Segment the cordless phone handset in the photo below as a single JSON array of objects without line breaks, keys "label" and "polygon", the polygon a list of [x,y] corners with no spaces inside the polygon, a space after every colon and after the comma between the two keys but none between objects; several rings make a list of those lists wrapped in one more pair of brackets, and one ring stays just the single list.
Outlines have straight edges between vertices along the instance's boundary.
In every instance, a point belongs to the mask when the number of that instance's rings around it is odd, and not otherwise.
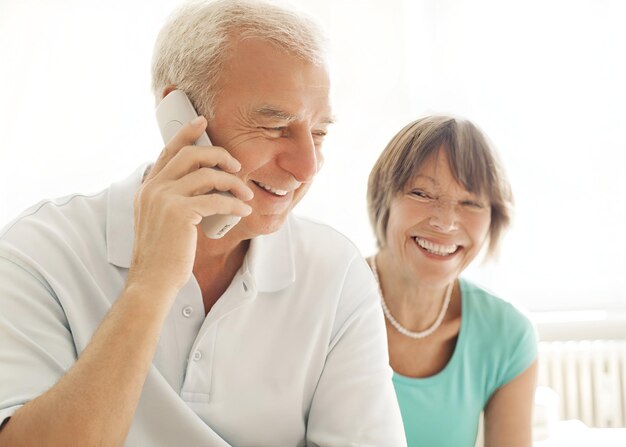
[{"label": "cordless phone handset", "polygon": [[[165,144],[169,142],[183,125],[193,120],[198,116],[193,106],[185,93],[180,90],[172,90],[158,105],[156,111],[157,120],[162,137]],[[200,225],[205,235],[210,238],[215,239],[221,238],[225,234],[235,225],[239,222],[240,216],[216,214],[202,218]],[[200,146],[211,146],[212,144],[206,133],[204,131],[194,144]],[[210,193],[232,196],[229,192],[214,191]],[[217,166],[212,169],[219,169]]]}]

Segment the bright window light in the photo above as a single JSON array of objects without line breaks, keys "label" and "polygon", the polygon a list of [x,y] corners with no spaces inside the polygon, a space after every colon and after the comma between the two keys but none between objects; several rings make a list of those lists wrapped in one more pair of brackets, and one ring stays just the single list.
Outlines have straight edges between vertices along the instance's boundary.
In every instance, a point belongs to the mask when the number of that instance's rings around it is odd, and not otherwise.
[{"label": "bright window light", "polygon": [[[533,310],[623,310],[626,296],[626,242],[622,232],[626,218],[626,141],[623,128],[626,121],[626,5],[618,0],[529,0],[522,2],[438,0],[306,0],[296,4],[319,18],[330,34],[332,48],[333,104],[338,119],[325,144],[326,164],[297,212],[331,224],[354,240],[365,256],[376,248],[365,209],[366,183],[370,168],[393,134],[411,120],[430,112],[452,113],[472,119],[487,133],[498,148],[515,190],[516,210],[514,226],[506,237],[498,262],[472,266],[466,274],[502,296]],[[0,226],[42,198],[99,190],[130,173],[139,163],[155,159],[161,148],[150,87],[149,69],[153,43],[161,24],[179,1],[61,1],[27,0],[19,2],[0,2]]]}]

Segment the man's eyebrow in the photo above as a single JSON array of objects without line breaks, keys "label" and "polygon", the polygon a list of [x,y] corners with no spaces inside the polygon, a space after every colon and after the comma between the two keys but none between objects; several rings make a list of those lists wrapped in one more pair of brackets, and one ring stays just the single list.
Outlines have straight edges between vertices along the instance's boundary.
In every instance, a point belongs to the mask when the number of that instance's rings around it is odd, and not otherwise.
[{"label": "man's eyebrow", "polygon": [[321,123],[327,125],[331,125],[335,123],[335,118],[332,116],[325,116],[321,121]]},{"label": "man's eyebrow", "polygon": [[263,106],[255,110],[255,115],[259,115],[266,118],[272,118],[290,122],[296,120],[297,120],[297,116],[271,106]]},{"label": "man's eyebrow", "polygon": [[[290,122],[298,120],[300,116],[291,114],[285,111],[272,106],[263,106],[255,110],[255,114],[267,118],[274,119],[278,119],[284,121]],[[334,123],[335,121],[334,117],[330,116],[326,116],[321,120],[321,124],[329,125]]]}]

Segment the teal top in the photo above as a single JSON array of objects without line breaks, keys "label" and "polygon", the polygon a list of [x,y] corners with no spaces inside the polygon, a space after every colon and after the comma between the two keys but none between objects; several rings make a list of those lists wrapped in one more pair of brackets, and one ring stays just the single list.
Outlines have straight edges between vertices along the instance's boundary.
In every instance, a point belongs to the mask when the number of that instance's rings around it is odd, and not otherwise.
[{"label": "teal top", "polygon": [[462,303],[461,327],[454,352],[448,364],[439,372],[433,376],[425,378],[411,378],[394,373],[393,380],[401,411],[409,447],[474,447],[476,440],[480,413],[496,390],[513,379],[530,366],[537,354],[537,343],[534,329],[529,320],[514,307],[464,279],[459,279]]}]

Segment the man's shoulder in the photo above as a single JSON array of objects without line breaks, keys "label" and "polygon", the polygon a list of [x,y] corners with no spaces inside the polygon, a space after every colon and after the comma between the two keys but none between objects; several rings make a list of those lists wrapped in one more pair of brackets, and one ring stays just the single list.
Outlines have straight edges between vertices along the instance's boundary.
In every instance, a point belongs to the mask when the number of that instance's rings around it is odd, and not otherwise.
[{"label": "man's shoulder", "polygon": [[291,214],[289,221],[289,225],[293,240],[299,245],[304,246],[310,250],[328,254],[339,253],[349,254],[355,256],[360,256],[360,252],[356,245],[345,235],[338,230],[326,223],[307,217]]},{"label": "man's shoulder", "polygon": [[0,251],[10,251],[13,257],[17,255],[32,262],[57,263],[62,262],[63,254],[76,253],[92,250],[97,241],[104,241],[106,229],[107,195],[107,189],[93,194],[73,194],[58,198],[45,200],[40,202],[24,211],[0,230]]},{"label": "man's shoulder", "polygon": [[0,240],[10,240],[22,236],[24,231],[33,230],[40,231],[45,228],[56,227],[60,230],[87,222],[95,217],[105,216],[106,210],[106,201],[107,189],[93,194],[84,194],[76,193],[57,198],[43,200],[23,211],[0,230]]},{"label": "man's shoulder", "polygon": [[[26,251],[45,252],[47,247],[59,249],[73,247],[79,249],[88,250],[98,244],[105,244],[108,227],[123,218],[129,221],[128,225],[132,227],[132,197],[145,166],[141,165],[129,178],[113,183],[107,188],[95,193],[76,193],[53,199],[44,200],[27,209],[0,230],[0,242]],[[110,215],[114,215],[113,221]]]}]

